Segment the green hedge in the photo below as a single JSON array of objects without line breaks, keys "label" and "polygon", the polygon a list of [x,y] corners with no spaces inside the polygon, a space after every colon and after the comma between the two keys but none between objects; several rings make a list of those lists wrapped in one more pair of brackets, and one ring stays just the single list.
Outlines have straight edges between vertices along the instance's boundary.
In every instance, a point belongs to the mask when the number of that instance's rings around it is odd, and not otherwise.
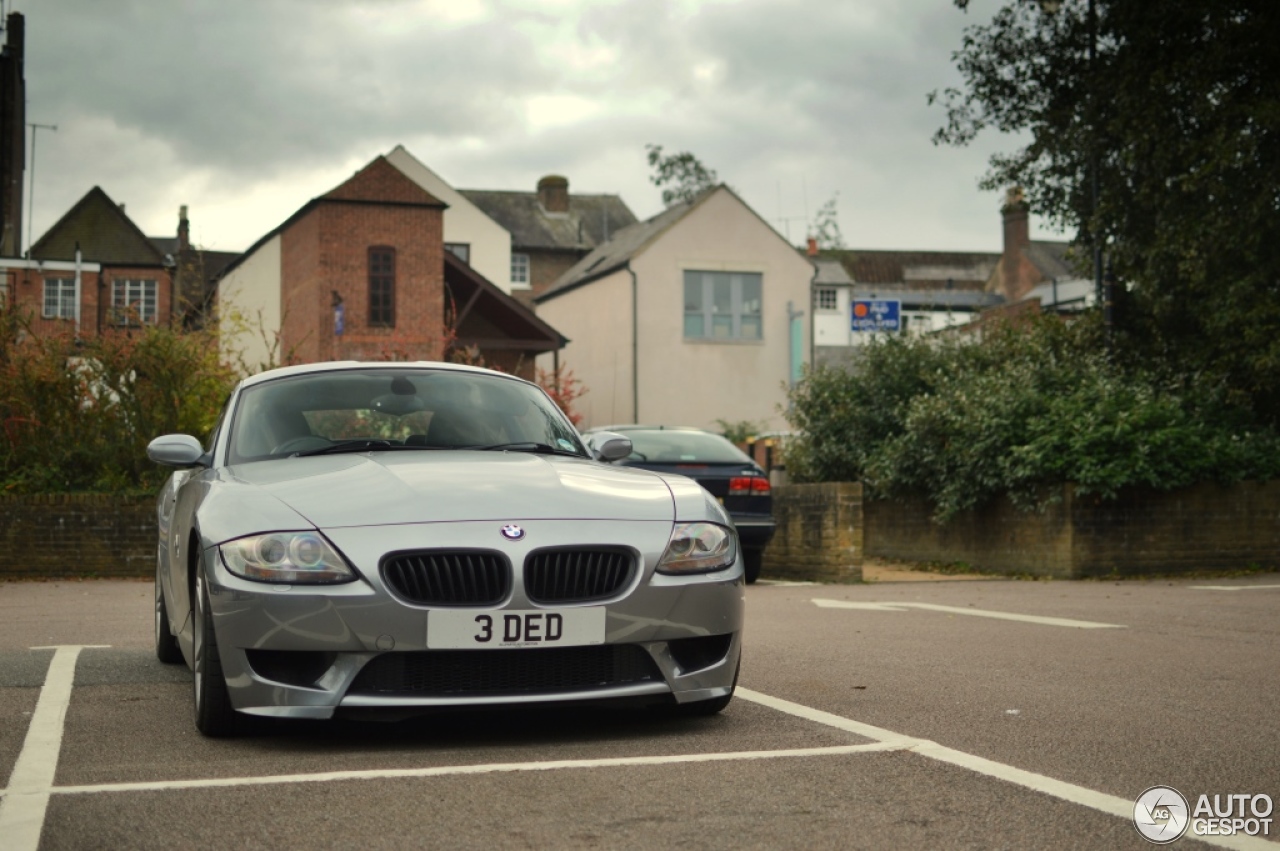
[{"label": "green hedge", "polygon": [[1077,493],[1114,497],[1121,488],[1137,484],[1167,490],[1209,480],[1270,479],[1280,473],[1280,438],[1244,410],[1229,406],[1224,388],[1193,376],[1171,376],[1123,362],[1123,355],[1107,355],[1092,317],[1069,324],[1050,316],[987,329],[983,337],[920,338],[892,337],[870,342],[852,369],[820,368],[810,373],[791,393],[790,421],[801,434],[787,450],[787,468],[796,481],[862,481],[876,498],[927,495],[940,522],[1004,493],[1024,509],[1042,505],[1053,486],[1073,482]]}]

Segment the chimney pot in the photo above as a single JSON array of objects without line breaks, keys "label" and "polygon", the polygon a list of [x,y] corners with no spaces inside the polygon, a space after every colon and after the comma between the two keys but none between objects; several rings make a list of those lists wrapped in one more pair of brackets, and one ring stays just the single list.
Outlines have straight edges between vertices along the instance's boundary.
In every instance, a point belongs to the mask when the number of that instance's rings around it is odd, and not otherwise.
[{"label": "chimney pot", "polygon": [[189,234],[188,205],[180,205],[179,218],[177,237],[178,239],[178,251],[185,251],[190,248]]},{"label": "chimney pot", "polygon": [[811,236],[807,238],[807,252],[808,256],[818,256],[818,246],[817,239]]},{"label": "chimney pot", "polygon": [[546,175],[537,182],[537,194],[540,205],[547,213],[569,213],[569,182],[567,178],[557,175]]}]

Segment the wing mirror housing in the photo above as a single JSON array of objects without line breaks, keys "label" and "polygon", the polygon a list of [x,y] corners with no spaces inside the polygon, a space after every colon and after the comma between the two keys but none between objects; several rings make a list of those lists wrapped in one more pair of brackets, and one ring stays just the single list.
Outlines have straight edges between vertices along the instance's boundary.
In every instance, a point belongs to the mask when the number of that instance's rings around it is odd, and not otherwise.
[{"label": "wing mirror housing", "polygon": [[587,436],[586,440],[588,447],[596,458],[608,462],[612,462],[628,457],[632,452],[632,441],[624,435],[613,432],[596,432]]},{"label": "wing mirror housing", "polygon": [[210,465],[210,461],[199,441],[194,437],[184,434],[171,434],[155,438],[147,446],[147,455],[153,462],[170,467],[187,468]]}]

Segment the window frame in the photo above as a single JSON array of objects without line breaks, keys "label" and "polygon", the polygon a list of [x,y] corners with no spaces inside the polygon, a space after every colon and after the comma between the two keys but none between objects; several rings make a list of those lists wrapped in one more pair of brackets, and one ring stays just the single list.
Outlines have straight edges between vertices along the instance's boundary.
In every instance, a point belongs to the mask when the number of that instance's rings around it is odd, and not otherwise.
[{"label": "window frame", "polygon": [[816,287],[814,293],[814,309],[818,311],[827,312],[839,312],[839,295],[838,288],[834,287]]},{"label": "window frame", "polygon": [[[41,319],[74,320],[80,296],[78,283],[74,277],[51,277],[42,278],[43,283],[41,309]],[[58,290],[56,312],[50,313],[49,306],[50,284],[57,284]],[[63,312],[69,308],[69,313]]]},{"label": "window frame", "polygon": [[[684,269],[682,279],[683,314],[682,337],[686,342],[737,343],[760,343],[764,341],[763,272],[695,269]],[[725,312],[716,310],[717,283],[728,283],[729,309]],[[715,320],[726,316],[729,320],[730,334],[717,337],[716,328],[724,326]],[[690,334],[690,320],[695,317],[701,320],[702,334]],[[691,285],[699,288],[698,307],[691,309]],[[756,333],[752,335],[744,334],[744,326],[753,318]],[[749,304],[754,300],[758,306],[754,312],[749,312]],[[754,299],[749,291],[754,284]]]},{"label": "window frame", "polygon": [[[385,245],[378,245],[367,248],[368,298],[367,323],[369,327],[394,328],[396,323],[396,248]],[[381,268],[377,261],[386,260],[386,268]]]},{"label": "window frame", "polygon": [[[510,279],[512,285],[531,286],[531,267],[530,256],[526,253],[511,252],[511,264]],[[523,266],[520,270],[521,274],[517,274],[518,265]],[[517,259],[523,262],[518,264]]]},{"label": "window frame", "polygon": [[470,265],[470,252],[471,244],[466,242],[443,242],[444,250],[448,251],[463,262]]},{"label": "window frame", "polygon": [[[111,279],[111,304],[114,326],[138,327],[149,324],[154,325],[158,323],[158,308],[159,286],[157,279],[120,277]],[[135,287],[138,291],[138,299],[132,298]],[[141,305],[135,314],[132,308]]]}]

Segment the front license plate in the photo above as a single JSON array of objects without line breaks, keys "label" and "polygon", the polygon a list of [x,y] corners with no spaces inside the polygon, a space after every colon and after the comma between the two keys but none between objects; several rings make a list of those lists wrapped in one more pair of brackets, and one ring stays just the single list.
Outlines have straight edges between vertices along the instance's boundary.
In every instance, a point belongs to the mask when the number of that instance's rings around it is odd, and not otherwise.
[{"label": "front license plate", "polygon": [[543,647],[593,645],[603,643],[605,635],[606,607],[589,607],[563,610],[506,610],[477,612],[473,610],[437,610],[429,613],[427,624],[427,646],[431,649],[493,649],[519,647]]}]

